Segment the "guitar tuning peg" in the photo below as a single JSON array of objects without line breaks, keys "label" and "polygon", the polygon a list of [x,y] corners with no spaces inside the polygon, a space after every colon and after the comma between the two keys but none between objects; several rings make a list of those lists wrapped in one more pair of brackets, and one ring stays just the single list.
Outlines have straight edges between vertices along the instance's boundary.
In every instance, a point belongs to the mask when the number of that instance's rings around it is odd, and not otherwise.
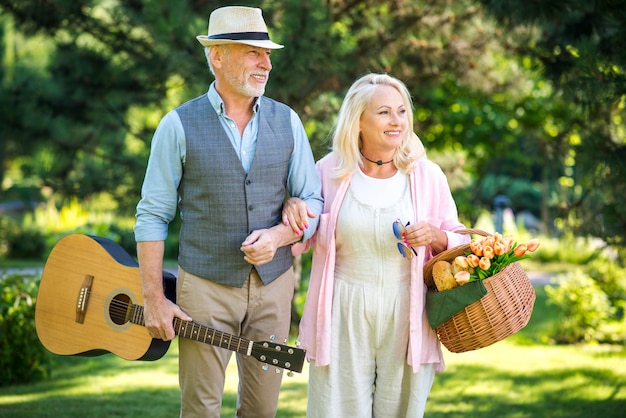
[{"label": "guitar tuning peg", "polygon": [[266,371],[269,370],[269,366],[268,364],[264,364],[262,368],[265,372]]},{"label": "guitar tuning peg", "polygon": [[275,341],[276,337],[275,335],[271,335],[270,338],[270,339],[272,342]]},{"label": "guitar tuning peg", "polygon": [[297,339],[295,343],[296,347],[300,347],[301,346],[301,342],[298,340]]},{"label": "guitar tuning peg", "polygon": [[287,340],[288,341],[286,337],[283,341],[283,344],[287,344]]},{"label": "guitar tuning peg", "polygon": [[289,377],[293,377],[294,375],[293,371],[289,371],[288,373],[287,371],[287,376]]},{"label": "guitar tuning peg", "polygon": [[275,372],[276,374],[280,374],[281,373],[281,369],[277,368],[276,367]]}]

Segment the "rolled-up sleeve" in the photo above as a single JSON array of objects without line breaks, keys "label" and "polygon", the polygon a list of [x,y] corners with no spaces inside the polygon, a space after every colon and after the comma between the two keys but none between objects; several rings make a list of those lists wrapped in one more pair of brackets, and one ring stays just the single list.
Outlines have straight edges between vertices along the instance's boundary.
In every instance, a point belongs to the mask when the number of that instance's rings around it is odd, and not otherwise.
[{"label": "rolled-up sleeve", "polygon": [[299,116],[292,109],[291,114],[291,122],[294,138],[294,147],[289,167],[288,184],[288,192],[291,197],[298,197],[308,204],[312,212],[319,216],[309,220],[309,228],[303,232],[303,241],[307,240],[313,235],[316,230],[323,207],[323,199],[321,193],[321,181],[317,172],[313,155],[307,136]]},{"label": "rolled-up sleeve", "polygon": [[136,220],[134,231],[136,241],[161,241],[166,239],[168,232],[168,224],[175,218],[178,201],[178,188],[182,177],[186,148],[184,130],[178,114],[174,111],[170,111],[160,122],[152,139],[150,155],[141,192],[141,198],[136,209]]}]

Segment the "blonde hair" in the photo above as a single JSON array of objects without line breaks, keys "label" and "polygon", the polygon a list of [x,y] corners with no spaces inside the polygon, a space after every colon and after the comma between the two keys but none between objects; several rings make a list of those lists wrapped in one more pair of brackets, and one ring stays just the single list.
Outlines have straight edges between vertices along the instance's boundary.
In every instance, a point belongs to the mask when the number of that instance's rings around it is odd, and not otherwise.
[{"label": "blonde hair", "polygon": [[341,178],[351,174],[363,162],[360,152],[360,119],[364,111],[369,104],[378,86],[383,85],[394,87],[401,95],[405,106],[407,110],[408,126],[401,144],[397,149],[393,158],[394,165],[403,173],[408,173],[418,159],[425,157],[425,148],[413,130],[413,122],[412,101],[408,90],[403,82],[386,74],[374,74],[364,75],[354,82],[347,92],[338,114],[337,120],[333,131],[332,150],[338,157],[338,164],[334,173],[334,177]]}]

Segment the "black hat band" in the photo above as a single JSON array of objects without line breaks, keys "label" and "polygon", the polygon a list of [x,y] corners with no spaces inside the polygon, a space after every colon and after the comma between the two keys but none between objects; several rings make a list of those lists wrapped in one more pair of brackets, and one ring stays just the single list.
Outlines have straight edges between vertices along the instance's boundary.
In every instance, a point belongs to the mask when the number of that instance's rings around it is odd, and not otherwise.
[{"label": "black hat band", "polygon": [[228,33],[208,36],[208,39],[213,40],[269,40],[269,35],[265,32],[238,32],[234,33]]}]

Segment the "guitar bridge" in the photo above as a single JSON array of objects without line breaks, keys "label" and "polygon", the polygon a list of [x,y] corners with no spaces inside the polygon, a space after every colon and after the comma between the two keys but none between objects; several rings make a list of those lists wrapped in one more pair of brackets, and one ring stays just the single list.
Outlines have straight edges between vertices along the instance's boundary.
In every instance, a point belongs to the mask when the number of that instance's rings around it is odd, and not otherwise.
[{"label": "guitar bridge", "polygon": [[86,275],[82,285],[79,291],[77,300],[76,309],[76,322],[81,324],[84,323],[85,315],[90,292],[94,278],[94,276],[90,275]]}]

